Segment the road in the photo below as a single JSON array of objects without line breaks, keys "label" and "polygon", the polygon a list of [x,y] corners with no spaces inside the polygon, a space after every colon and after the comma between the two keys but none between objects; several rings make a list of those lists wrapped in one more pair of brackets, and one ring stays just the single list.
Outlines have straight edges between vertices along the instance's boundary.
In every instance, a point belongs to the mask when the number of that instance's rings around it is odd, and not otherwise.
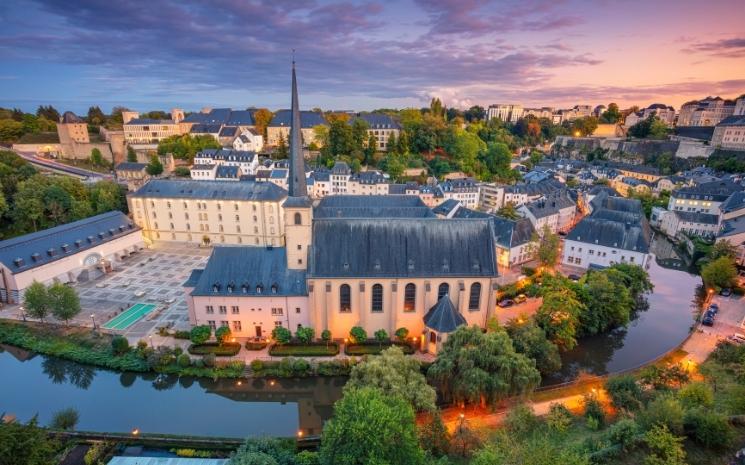
[{"label": "road", "polygon": [[85,180],[89,180],[94,181],[109,177],[97,172],[91,171],[76,167],[71,166],[48,159],[40,158],[31,153],[12,150],[15,153],[30,163],[44,169]]}]

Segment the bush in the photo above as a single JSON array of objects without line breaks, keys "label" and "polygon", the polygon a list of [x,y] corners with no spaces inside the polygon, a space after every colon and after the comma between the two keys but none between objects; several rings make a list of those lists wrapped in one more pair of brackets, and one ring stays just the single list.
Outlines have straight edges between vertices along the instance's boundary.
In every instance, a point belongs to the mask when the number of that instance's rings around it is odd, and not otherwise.
[{"label": "bush", "polygon": [[206,342],[210,338],[211,334],[211,330],[210,326],[206,325],[195,326],[195,327],[191,329],[190,335],[190,339],[193,344],[202,344]]},{"label": "bush", "polygon": [[321,335],[321,339],[325,342],[330,342],[332,338],[332,336],[331,332],[327,329],[326,329],[322,331]]},{"label": "bush", "polygon": [[374,336],[376,340],[380,343],[382,343],[388,340],[389,338],[388,334],[384,329],[380,329],[376,331],[375,330]]},{"label": "bush", "polygon": [[506,428],[511,432],[517,435],[525,435],[533,431],[537,426],[539,422],[538,417],[534,414],[533,409],[523,404],[520,404],[511,409],[508,413],[504,421]]},{"label": "bush", "polygon": [[174,333],[173,337],[177,339],[182,339],[187,340],[191,339],[191,335],[190,331],[179,330]]},{"label": "bush", "polygon": [[563,432],[567,431],[573,420],[573,415],[566,406],[560,403],[552,403],[550,407],[549,413],[546,418],[546,423],[549,428],[558,432]]},{"label": "bush", "polygon": [[635,442],[637,437],[640,433],[640,428],[634,419],[627,418],[623,418],[610,426],[605,434],[606,438],[614,445],[618,445],[624,450],[628,450]]},{"label": "bush", "polygon": [[151,369],[156,370],[169,365],[175,362],[175,357],[171,348],[164,346],[159,346],[154,350],[150,350],[147,355],[147,361],[148,365]]},{"label": "bush", "polygon": [[684,425],[686,433],[690,438],[707,448],[714,449],[723,449],[729,445],[733,436],[730,427],[726,418],[720,414],[702,409],[694,409],[687,412],[684,417]]},{"label": "bush", "polygon": [[597,427],[601,427],[603,425],[605,418],[605,413],[602,405],[599,401],[595,395],[590,394],[584,396],[583,405],[584,403],[584,416],[587,418],[588,422],[592,420]]},{"label": "bush", "polygon": [[322,361],[318,363],[316,371],[317,375],[324,376],[349,376],[354,362],[347,358],[327,361]]},{"label": "bush", "polygon": [[302,326],[297,329],[296,334],[296,338],[301,342],[305,344],[310,344],[313,340],[315,336],[315,332],[313,328],[309,327],[302,327]]},{"label": "bush", "polygon": [[683,420],[684,414],[683,409],[679,401],[674,397],[670,395],[663,395],[658,397],[648,404],[645,410],[640,413],[640,422],[645,429],[649,430],[656,425],[663,426],[673,434],[681,434],[683,431]]},{"label": "bush", "polygon": [[232,336],[232,332],[228,326],[221,326],[215,330],[215,337],[217,340],[218,344],[223,345],[229,342]]},{"label": "bush", "polygon": [[188,350],[189,354],[198,355],[212,354],[216,356],[234,356],[239,353],[241,347],[240,343],[234,342],[228,342],[221,345],[218,343],[205,343],[197,345],[193,344],[189,346]]},{"label": "bush", "polygon": [[320,465],[319,453],[315,451],[302,450],[295,457],[295,461],[296,465]]},{"label": "bush", "polygon": [[403,327],[396,329],[395,335],[398,340],[402,342],[406,342],[410,333],[408,329],[404,327]]},{"label": "bush", "polygon": [[372,342],[365,342],[367,343],[355,344],[347,344],[345,347],[345,353],[350,356],[377,355],[387,348],[393,345],[400,347],[405,354],[409,355],[414,353],[414,350],[411,345],[399,343],[392,344],[389,342],[382,343]]},{"label": "bush", "polygon": [[356,326],[352,327],[349,333],[350,341],[357,344],[365,342],[367,339],[367,333],[362,327]]},{"label": "bush", "polygon": [[50,428],[54,429],[63,430],[70,430],[74,429],[77,424],[79,420],[79,415],[77,411],[73,408],[67,408],[57,412],[54,414],[50,424]]},{"label": "bush", "polygon": [[183,368],[188,367],[191,365],[191,358],[186,354],[182,354],[178,356],[177,360],[177,364],[181,367]]},{"label": "bush", "polygon": [[203,355],[202,360],[203,362],[205,367],[207,367],[211,368],[215,366],[216,362],[216,358],[215,354],[211,353],[210,353]]},{"label": "bush", "polygon": [[270,348],[269,354],[273,356],[336,356],[339,352],[339,348],[338,344],[314,343],[309,343],[307,344],[297,344],[275,345]]},{"label": "bush", "polygon": [[290,331],[286,328],[279,326],[272,329],[272,338],[280,344],[286,344],[290,342],[292,335]]},{"label": "bush", "polygon": [[252,371],[257,372],[261,372],[263,369],[264,365],[262,361],[257,359],[255,359],[251,362],[250,366]]},{"label": "bush", "polygon": [[107,451],[111,446],[111,445],[105,442],[95,442],[88,450],[84,456],[83,460],[86,465],[96,465],[99,463],[99,459],[102,459]]},{"label": "bush", "polygon": [[124,336],[117,335],[112,338],[111,342],[112,350],[115,355],[123,355],[129,351],[129,345],[128,341]]},{"label": "bush", "polygon": [[630,411],[634,411],[641,407],[642,390],[632,375],[623,375],[610,378],[605,384],[605,388],[612,400],[613,405],[618,409]]},{"label": "bush", "polygon": [[699,382],[692,382],[682,387],[678,392],[678,397],[683,406],[688,409],[699,407],[711,407],[714,403],[714,395],[712,389],[706,384]]}]

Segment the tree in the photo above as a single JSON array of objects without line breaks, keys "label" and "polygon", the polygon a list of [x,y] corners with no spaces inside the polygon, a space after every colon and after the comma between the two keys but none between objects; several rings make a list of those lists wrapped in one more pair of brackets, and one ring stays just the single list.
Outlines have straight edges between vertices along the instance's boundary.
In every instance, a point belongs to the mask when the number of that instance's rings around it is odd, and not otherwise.
[{"label": "tree", "polygon": [[101,151],[97,148],[93,148],[91,151],[90,162],[95,166],[99,166],[103,165],[103,157]]},{"label": "tree", "polygon": [[660,395],[648,404],[644,410],[640,413],[640,422],[647,430],[656,426],[663,426],[668,430],[678,435],[683,432],[684,411],[680,401],[671,395]]},{"label": "tree", "polygon": [[132,147],[128,145],[127,148],[127,162],[129,162],[136,163],[138,160],[136,152]]},{"label": "tree", "polygon": [[41,117],[53,122],[59,121],[60,115],[58,111],[51,105],[46,106],[40,105],[37,110],[36,115],[37,117]]},{"label": "tree", "polygon": [[157,176],[163,173],[164,169],[163,165],[158,156],[159,155],[153,154],[150,159],[150,161],[146,167],[146,172],[151,176]]},{"label": "tree", "polygon": [[535,360],[537,369],[543,374],[549,374],[554,372],[561,367],[561,359],[559,353],[558,346],[547,339],[545,331],[536,324],[534,320],[521,318],[518,320],[510,320],[505,328],[511,339],[516,352],[523,354]]},{"label": "tree", "polygon": [[192,343],[197,345],[206,343],[210,338],[212,331],[209,325],[199,325],[193,327],[190,332],[190,339]]},{"label": "tree", "polygon": [[111,341],[112,350],[115,355],[122,355],[126,354],[129,350],[129,345],[128,340],[124,337],[120,335],[115,335]]},{"label": "tree", "polygon": [[124,189],[120,185],[113,181],[107,180],[102,180],[92,185],[89,192],[90,198],[90,204],[92,208],[92,214],[98,214],[117,210],[122,211],[126,211],[126,201],[124,193]]},{"label": "tree", "polygon": [[715,242],[707,254],[707,257],[711,260],[715,260],[721,257],[729,257],[735,259],[737,255],[737,249],[729,240],[725,239],[723,240],[719,240]]},{"label": "tree", "polygon": [[321,332],[321,339],[328,345],[332,338],[332,334],[330,330],[326,329]]},{"label": "tree", "polygon": [[27,312],[32,318],[38,318],[42,323],[49,314],[51,310],[51,304],[48,290],[45,285],[34,280],[26,289],[24,295],[24,306]]},{"label": "tree", "polygon": [[464,112],[464,117],[467,122],[481,121],[485,119],[486,113],[483,107],[479,106],[473,106]]},{"label": "tree", "polygon": [[215,330],[215,337],[219,345],[223,345],[227,342],[229,342],[232,336],[232,332],[228,326],[221,326]]},{"label": "tree", "polygon": [[414,411],[408,403],[399,397],[387,395],[375,388],[366,388],[348,390],[342,398],[334,405],[334,415],[324,426],[320,450],[320,464],[325,465],[408,464],[415,465],[424,463],[424,455],[418,443],[415,425]]},{"label": "tree", "polygon": [[663,138],[668,134],[668,129],[665,123],[660,120],[660,118],[655,115],[650,115],[649,117],[631,126],[628,130],[628,135],[638,138],[651,138],[658,139]]},{"label": "tree", "polygon": [[278,143],[276,148],[274,152],[276,159],[285,159],[289,157],[289,149],[283,133],[280,132]]},{"label": "tree", "polygon": [[496,213],[496,215],[507,219],[513,220],[517,220],[521,218],[521,217],[516,208],[515,204],[512,202],[508,202],[501,207],[500,207]]},{"label": "tree", "polygon": [[351,328],[349,335],[351,343],[357,344],[364,343],[367,339],[367,333],[361,326],[355,326]]},{"label": "tree", "polygon": [[272,331],[272,337],[279,345],[290,343],[292,336],[290,330],[281,326],[277,326]]},{"label": "tree", "polygon": [[59,449],[59,445],[56,440],[51,438],[46,430],[37,426],[37,419],[35,415],[26,425],[16,421],[6,423],[0,421],[0,465],[47,465],[51,463],[56,463],[55,457]]},{"label": "tree", "polygon": [[302,326],[297,329],[296,333],[296,337],[301,343],[308,344],[312,342],[315,336],[315,332],[313,328],[309,327],[302,327]]},{"label": "tree", "polygon": [[574,134],[578,134],[584,137],[590,136],[597,129],[598,123],[598,118],[591,116],[584,117],[575,119],[572,123],[572,130]]},{"label": "tree", "polygon": [[374,335],[375,339],[378,341],[381,346],[385,342],[389,340],[389,336],[387,332],[383,329],[380,329],[376,331],[375,330]]},{"label": "tree", "polygon": [[67,326],[69,320],[76,316],[81,310],[79,298],[74,288],[65,285],[61,283],[54,283],[49,287],[48,292],[51,310],[52,314],[58,319],[64,321]]},{"label": "tree", "polygon": [[433,412],[437,409],[435,405],[436,397],[435,390],[427,384],[426,379],[421,372],[419,363],[416,359],[406,356],[400,348],[395,345],[382,351],[380,356],[370,358],[354,366],[351,371],[349,380],[345,386],[345,390],[356,389],[366,387],[375,387],[381,390],[386,396],[397,396],[407,401],[417,411],[426,411]]},{"label": "tree", "polygon": [[577,331],[579,326],[579,316],[585,308],[576,295],[571,289],[567,288],[562,290],[551,289],[544,292],[543,301],[535,316],[536,321],[544,330],[548,338],[564,350],[570,350],[576,346]]},{"label": "tree", "polygon": [[650,451],[650,455],[645,458],[645,465],[686,465],[685,454],[682,444],[684,438],[675,436],[664,426],[660,426],[654,425],[645,435],[644,440]]},{"label": "tree", "polygon": [[647,271],[639,265],[627,263],[618,263],[611,266],[610,269],[621,273],[620,275],[614,274],[608,275],[614,278],[621,277],[624,285],[629,291],[632,298],[637,299],[644,293],[651,292],[654,288]]},{"label": "tree", "polygon": [[691,438],[705,447],[712,449],[722,449],[728,446],[732,439],[733,435],[727,417],[713,411],[700,408],[695,408],[685,413],[684,422],[686,433]]},{"label": "tree", "polygon": [[737,276],[737,269],[734,261],[731,257],[723,256],[704,265],[701,270],[701,275],[705,285],[717,289],[732,287]]},{"label": "tree", "polygon": [[74,429],[77,424],[79,420],[79,415],[77,411],[73,408],[68,408],[58,411],[54,414],[50,424],[50,428],[54,429],[63,430],[70,430]]},{"label": "tree", "polygon": [[605,382],[605,390],[610,396],[614,407],[620,410],[635,411],[640,408],[642,399],[642,391],[634,376],[628,375],[621,375],[612,377]]},{"label": "tree", "polygon": [[548,225],[544,225],[540,235],[536,232],[533,233],[531,241],[534,244],[536,257],[541,265],[547,267],[551,268],[555,266],[559,258],[560,248],[561,244],[559,236],[551,231]]},{"label": "tree", "polygon": [[420,446],[431,455],[435,457],[439,457],[447,455],[450,447],[450,435],[442,420],[440,413],[436,410],[433,412],[422,415],[423,421],[418,422],[418,434]]},{"label": "tree", "polygon": [[694,382],[684,385],[678,392],[678,397],[685,408],[690,409],[701,407],[702,408],[708,408],[714,406],[714,394],[710,386],[702,382]]},{"label": "tree", "polygon": [[87,120],[88,124],[96,126],[102,125],[105,121],[106,117],[100,107],[96,106],[92,106],[88,108],[87,116]]},{"label": "tree", "polygon": [[396,330],[395,335],[397,339],[401,342],[405,342],[407,339],[409,335],[409,331],[406,327],[401,327]]},{"label": "tree", "polygon": [[266,128],[273,118],[273,114],[267,108],[261,108],[256,110],[253,114],[253,118],[256,130],[260,134],[264,137],[266,137]]},{"label": "tree", "polygon": [[461,326],[451,333],[440,351],[436,360],[428,370],[427,376],[440,390],[445,398],[458,402],[476,403],[493,405],[500,400],[510,396],[526,394],[534,389],[540,381],[540,374],[535,365],[535,361],[522,354],[516,352],[508,335],[502,328],[498,327],[484,334],[479,326],[468,327]]},{"label": "tree", "polygon": [[621,118],[621,114],[618,105],[615,103],[610,103],[605,111],[601,113],[600,121],[601,123],[608,124],[618,123]]},{"label": "tree", "polygon": [[294,447],[289,446],[278,439],[267,437],[261,437],[257,438],[248,438],[235,452],[232,456],[230,461],[230,465],[296,465],[294,451]]},{"label": "tree", "polygon": [[587,274],[584,279],[586,297],[585,301],[586,307],[585,311],[580,314],[579,334],[583,336],[599,334],[615,327],[624,325],[629,322],[635,302],[625,284],[621,272],[613,269],[594,271]]},{"label": "tree", "polygon": [[174,158],[186,160],[191,164],[196,153],[208,148],[222,148],[217,140],[212,136],[207,134],[192,136],[189,134],[175,135],[159,141],[157,152],[160,155],[172,154]]}]

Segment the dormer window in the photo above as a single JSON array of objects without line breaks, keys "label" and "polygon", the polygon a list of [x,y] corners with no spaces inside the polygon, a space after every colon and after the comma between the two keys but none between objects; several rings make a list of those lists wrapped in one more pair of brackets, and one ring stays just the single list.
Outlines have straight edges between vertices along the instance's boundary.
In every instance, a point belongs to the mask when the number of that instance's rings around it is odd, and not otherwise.
[{"label": "dormer window", "polygon": [[346,271],[350,270],[349,269],[349,263],[345,262],[343,265],[343,269]]},{"label": "dormer window", "polygon": [[449,263],[448,259],[443,259],[442,267],[442,271],[445,272],[449,272]]},{"label": "dormer window", "polygon": [[276,283],[272,284],[271,289],[272,294],[277,294],[278,290],[278,285],[279,284]]},{"label": "dormer window", "polygon": [[415,268],[414,261],[413,259],[409,259],[408,262],[408,271],[414,271]]},{"label": "dormer window", "polygon": [[68,244],[63,244],[61,247],[62,251],[67,252],[68,252],[69,246]]},{"label": "dormer window", "polygon": [[38,253],[33,253],[31,256],[32,260],[35,262],[39,260],[40,258],[40,254]]},{"label": "dormer window", "polygon": [[375,271],[380,271],[381,267],[381,264],[379,259],[376,259],[374,263],[374,267]]},{"label": "dormer window", "polygon": [[215,282],[212,288],[214,293],[218,293],[220,291],[221,285],[219,282]]},{"label": "dormer window", "polygon": [[241,287],[242,293],[246,294],[249,292],[250,286],[248,282],[244,282]]},{"label": "dormer window", "polygon": [[76,240],[74,243],[76,247],[76,248],[80,248],[82,243],[82,240]]},{"label": "dormer window", "polygon": [[93,236],[88,236],[87,239],[88,242],[91,243],[93,242],[94,238]]},{"label": "dormer window", "polygon": [[24,261],[21,257],[14,259],[14,263],[16,267],[20,267],[24,265]]},{"label": "dormer window", "polygon": [[228,293],[233,293],[235,286],[234,282],[231,281],[227,286],[226,288]]},{"label": "dormer window", "polygon": [[51,257],[55,255],[55,250],[54,248],[50,248],[47,250],[47,254]]},{"label": "dormer window", "polygon": [[256,287],[256,293],[258,294],[262,294],[263,292],[263,284],[258,284]]}]

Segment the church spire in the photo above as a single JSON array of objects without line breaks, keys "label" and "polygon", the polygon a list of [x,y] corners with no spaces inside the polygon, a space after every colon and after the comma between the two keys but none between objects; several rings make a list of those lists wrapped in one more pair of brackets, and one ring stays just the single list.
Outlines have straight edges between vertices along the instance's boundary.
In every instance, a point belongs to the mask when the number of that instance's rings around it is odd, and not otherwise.
[{"label": "church spire", "polygon": [[303,197],[307,196],[307,192],[302,145],[301,121],[299,107],[294,55],[293,49],[292,72],[292,91],[291,112],[290,147],[289,197]]}]

